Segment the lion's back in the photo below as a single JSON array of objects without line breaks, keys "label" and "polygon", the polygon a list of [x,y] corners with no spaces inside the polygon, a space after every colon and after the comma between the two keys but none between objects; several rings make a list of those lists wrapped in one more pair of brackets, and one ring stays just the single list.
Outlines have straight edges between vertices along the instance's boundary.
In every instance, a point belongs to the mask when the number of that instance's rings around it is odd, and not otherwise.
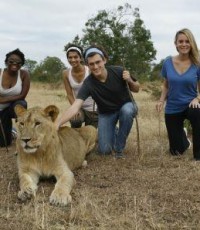
[{"label": "lion's back", "polygon": [[79,134],[78,130],[74,129],[71,128],[66,126],[59,129],[58,133],[62,150],[63,156],[69,167],[72,170],[81,166],[84,160],[87,153],[87,147],[85,141],[81,135]]}]

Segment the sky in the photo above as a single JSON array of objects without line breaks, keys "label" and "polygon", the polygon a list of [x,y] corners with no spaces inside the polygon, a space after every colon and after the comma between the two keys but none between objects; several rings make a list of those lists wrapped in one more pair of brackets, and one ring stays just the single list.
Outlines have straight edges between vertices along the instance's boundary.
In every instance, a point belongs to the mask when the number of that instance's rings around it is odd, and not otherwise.
[{"label": "sky", "polygon": [[149,30],[151,34],[151,39],[157,52],[156,58],[155,62],[159,63],[159,61],[169,55],[176,55],[176,50],[174,46],[174,37],[176,32],[183,28],[187,28],[191,30],[195,37],[197,43],[200,48],[200,16],[199,12],[200,4],[200,0],[131,0],[127,1],[121,0],[103,0],[99,1],[91,0],[78,0],[74,1],[66,0],[1,0],[0,3],[0,67],[4,67],[5,54],[17,48],[18,48],[25,54],[25,58],[37,61],[39,63],[48,56],[60,58],[67,67],[68,64],[63,50],[65,44],[72,41],[76,35],[83,36],[82,30],[85,28],[85,24],[88,20],[97,15],[99,10],[110,10],[115,9],[119,6],[129,2],[133,8],[138,7],[140,11],[140,17],[144,22],[145,28]]}]

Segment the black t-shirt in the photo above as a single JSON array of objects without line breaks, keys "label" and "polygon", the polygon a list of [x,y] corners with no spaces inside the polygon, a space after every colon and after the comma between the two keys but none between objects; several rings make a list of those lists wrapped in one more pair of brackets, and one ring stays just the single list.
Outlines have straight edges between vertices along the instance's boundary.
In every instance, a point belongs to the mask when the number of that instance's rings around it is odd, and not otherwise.
[{"label": "black t-shirt", "polygon": [[78,93],[77,98],[83,100],[87,99],[87,97],[91,96],[94,100],[96,103],[98,107],[98,112],[102,114],[104,113],[108,113],[116,111],[120,109],[122,105],[123,105],[127,102],[131,101],[126,84],[122,77],[123,69],[122,67],[112,66],[108,66],[110,67],[106,67],[108,75],[106,80],[105,82],[101,82],[97,79],[91,74],[85,79],[83,84]]}]

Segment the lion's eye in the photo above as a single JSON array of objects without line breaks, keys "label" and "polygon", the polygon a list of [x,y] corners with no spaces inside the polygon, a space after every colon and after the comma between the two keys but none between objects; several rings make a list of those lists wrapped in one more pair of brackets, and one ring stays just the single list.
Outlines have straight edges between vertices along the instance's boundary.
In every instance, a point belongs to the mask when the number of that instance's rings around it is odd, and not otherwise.
[{"label": "lion's eye", "polygon": [[37,121],[36,123],[35,121],[35,126],[37,126],[41,124],[41,122]]},{"label": "lion's eye", "polygon": [[18,123],[21,125],[19,126],[24,126],[24,123],[22,122]]}]

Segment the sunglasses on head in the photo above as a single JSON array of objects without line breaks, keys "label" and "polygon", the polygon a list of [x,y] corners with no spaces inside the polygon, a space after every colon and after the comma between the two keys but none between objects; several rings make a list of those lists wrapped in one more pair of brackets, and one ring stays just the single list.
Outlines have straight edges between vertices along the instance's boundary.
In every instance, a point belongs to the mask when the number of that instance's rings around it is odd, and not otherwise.
[{"label": "sunglasses on head", "polygon": [[8,62],[6,63],[11,64],[22,65],[22,62],[20,61],[8,60]]}]

